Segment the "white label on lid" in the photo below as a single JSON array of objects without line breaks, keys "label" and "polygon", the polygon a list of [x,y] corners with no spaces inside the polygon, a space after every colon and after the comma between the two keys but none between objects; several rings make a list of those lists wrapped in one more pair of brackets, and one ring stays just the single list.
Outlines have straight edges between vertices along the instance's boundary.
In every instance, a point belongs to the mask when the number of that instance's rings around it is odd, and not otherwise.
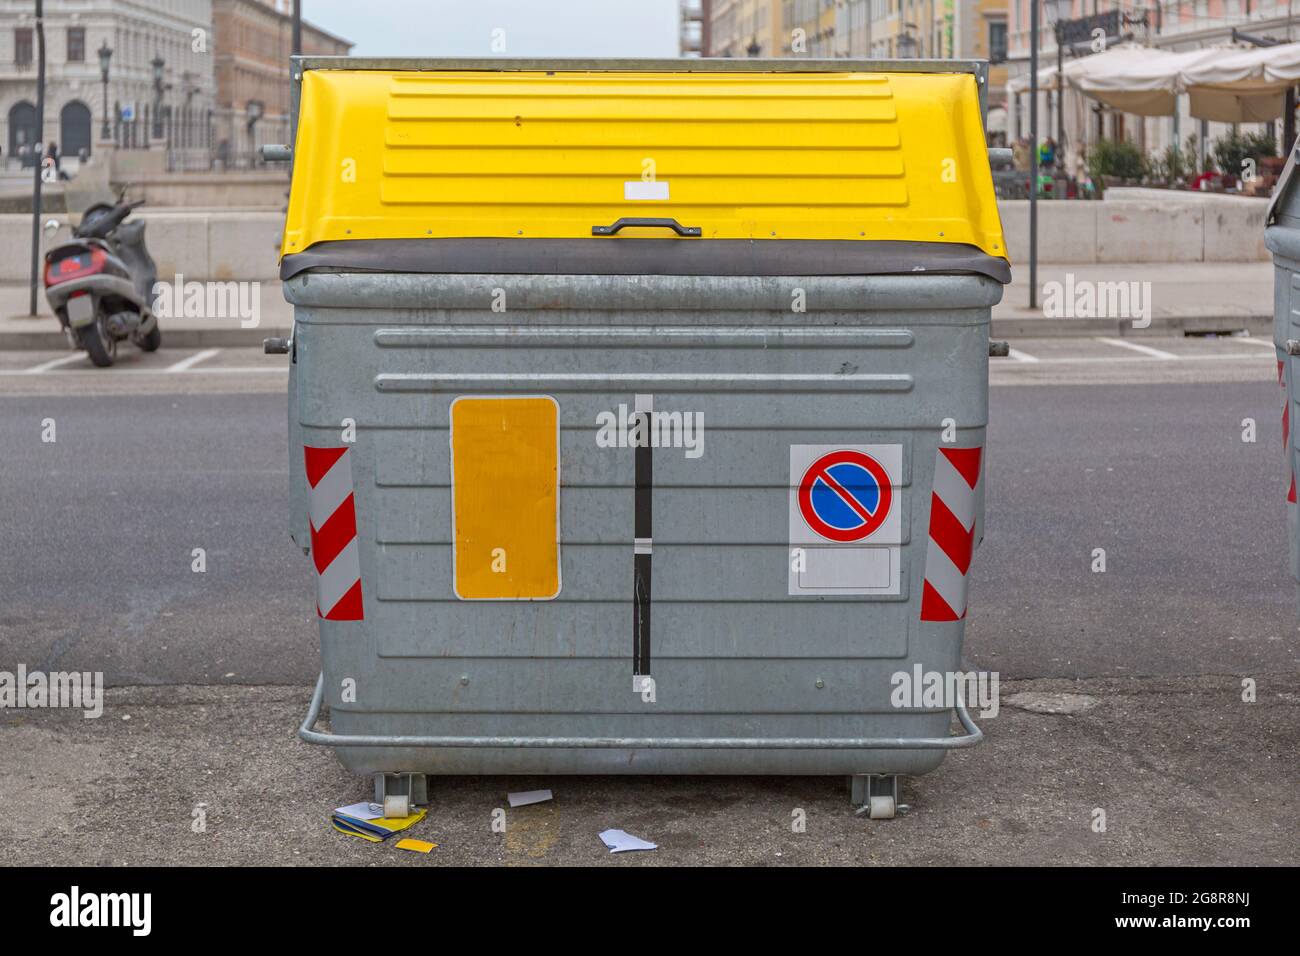
[{"label": "white label on lid", "polygon": [[669,201],[669,185],[667,181],[648,181],[637,180],[624,182],[624,199],[630,201]]}]

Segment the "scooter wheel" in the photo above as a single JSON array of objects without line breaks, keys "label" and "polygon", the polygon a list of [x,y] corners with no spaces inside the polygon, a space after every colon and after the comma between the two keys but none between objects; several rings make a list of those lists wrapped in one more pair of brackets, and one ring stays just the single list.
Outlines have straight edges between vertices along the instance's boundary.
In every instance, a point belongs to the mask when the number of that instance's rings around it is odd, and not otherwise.
[{"label": "scooter wheel", "polygon": [[113,365],[116,357],[117,343],[106,327],[104,317],[97,317],[95,321],[79,330],[78,337],[80,346],[86,350],[94,365],[101,367],[109,367]]},{"label": "scooter wheel", "polygon": [[137,339],[137,346],[146,352],[151,352],[155,351],[160,347],[161,341],[161,328],[155,323],[153,329],[148,333],[142,336]]}]

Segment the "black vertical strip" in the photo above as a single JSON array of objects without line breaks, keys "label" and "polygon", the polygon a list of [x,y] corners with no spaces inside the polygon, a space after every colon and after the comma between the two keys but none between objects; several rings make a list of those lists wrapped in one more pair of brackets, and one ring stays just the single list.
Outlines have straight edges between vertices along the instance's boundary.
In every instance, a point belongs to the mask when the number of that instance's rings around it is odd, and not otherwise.
[{"label": "black vertical strip", "polygon": [[649,444],[649,412],[636,413],[642,417],[644,444],[638,444],[635,450],[634,565],[633,618],[633,674],[647,676],[651,674],[651,636],[650,619],[652,564],[650,545],[652,538],[651,506],[652,488],[652,449]]},{"label": "black vertical strip", "polygon": [[634,596],[633,619],[634,632],[633,645],[633,675],[649,676],[651,672],[651,642],[650,619],[651,583],[651,570],[652,554],[634,554]]}]

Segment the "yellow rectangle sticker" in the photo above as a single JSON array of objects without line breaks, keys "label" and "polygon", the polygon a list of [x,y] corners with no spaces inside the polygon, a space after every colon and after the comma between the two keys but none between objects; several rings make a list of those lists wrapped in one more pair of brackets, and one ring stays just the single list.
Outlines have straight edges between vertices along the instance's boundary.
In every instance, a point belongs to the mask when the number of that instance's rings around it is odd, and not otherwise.
[{"label": "yellow rectangle sticker", "polygon": [[556,598],[561,588],[559,556],[559,432],[558,403],[549,396],[532,397],[460,397],[451,403],[450,428],[453,511],[453,591],[460,599],[541,600]]}]

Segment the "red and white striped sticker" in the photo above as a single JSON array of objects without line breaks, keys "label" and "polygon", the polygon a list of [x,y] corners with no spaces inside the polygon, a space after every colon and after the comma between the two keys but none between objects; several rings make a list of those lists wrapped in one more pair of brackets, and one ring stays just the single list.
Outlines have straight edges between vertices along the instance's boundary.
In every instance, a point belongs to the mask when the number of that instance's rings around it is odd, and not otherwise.
[{"label": "red and white striped sticker", "polygon": [[321,448],[304,446],[306,475],[309,486],[309,510],[312,559],[317,573],[318,615],[326,620],[349,621],[364,619],[359,554],[350,452],[349,447]]},{"label": "red and white striped sticker", "polygon": [[976,491],[981,475],[982,448],[941,448],[937,450],[930,515],[929,536],[920,617],[921,621],[955,621],[963,619],[966,613],[967,578],[975,541]]}]

